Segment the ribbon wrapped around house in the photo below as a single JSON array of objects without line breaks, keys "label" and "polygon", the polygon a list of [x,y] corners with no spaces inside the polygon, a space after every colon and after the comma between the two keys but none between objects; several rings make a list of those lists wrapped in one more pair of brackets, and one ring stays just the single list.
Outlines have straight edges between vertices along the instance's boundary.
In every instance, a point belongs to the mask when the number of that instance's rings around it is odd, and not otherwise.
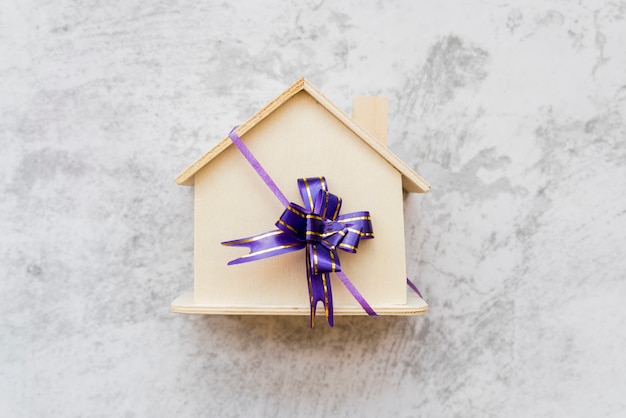
[{"label": "ribbon wrapped around house", "polygon": [[231,139],[258,174],[277,197],[286,207],[276,224],[277,229],[250,237],[223,242],[225,246],[246,247],[250,248],[250,253],[229,262],[230,265],[254,261],[304,249],[310,306],[310,326],[314,326],[315,313],[318,302],[323,303],[328,324],[333,327],[333,306],[330,273],[335,273],[357,301],[369,315],[377,315],[342,271],[338,250],[355,253],[361,240],[374,238],[370,214],[366,211],[340,214],[342,201],[340,197],[329,192],[327,183],[324,177],[298,179],[298,187],[305,207],[288,201],[272,180],[236,134],[233,129],[230,134]]}]

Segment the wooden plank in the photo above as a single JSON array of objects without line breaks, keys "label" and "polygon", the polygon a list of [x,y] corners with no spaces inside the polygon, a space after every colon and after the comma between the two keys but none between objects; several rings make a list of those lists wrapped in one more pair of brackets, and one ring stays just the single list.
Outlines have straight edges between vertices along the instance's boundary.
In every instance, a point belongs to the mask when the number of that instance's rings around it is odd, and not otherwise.
[{"label": "wooden plank", "polygon": [[353,101],[353,117],[354,121],[365,129],[383,145],[387,146],[388,134],[388,101],[387,97],[381,96],[356,96]]},{"label": "wooden plank", "polygon": [[[171,305],[171,311],[176,313],[191,314],[248,315],[309,315],[310,311],[309,307],[305,305],[283,306],[245,306],[210,304],[199,304],[194,302],[193,292],[186,292],[173,301]],[[412,291],[408,291],[407,296],[407,303],[404,305],[376,305],[372,306],[376,313],[380,315],[407,316],[422,315],[427,313],[428,309],[427,303]],[[350,306],[334,305],[334,316],[350,316],[367,315],[360,306]],[[323,308],[320,303],[318,307],[318,316],[323,316]]]}]

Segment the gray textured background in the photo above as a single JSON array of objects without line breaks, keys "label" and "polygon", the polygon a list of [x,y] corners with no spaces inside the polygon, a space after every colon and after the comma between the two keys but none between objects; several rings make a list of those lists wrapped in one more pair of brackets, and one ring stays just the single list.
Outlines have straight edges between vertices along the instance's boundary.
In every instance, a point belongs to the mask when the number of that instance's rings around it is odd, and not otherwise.
[{"label": "gray textured background", "polygon": [[[413,417],[456,417],[625,416],[626,375],[626,255],[626,1],[542,1],[318,2],[84,1],[3,0],[0,11],[0,417],[148,416]],[[349,113],[353,95],[387,95],[390,99],[390,148],[434,185],[431,193],[406,198],[408,269],[431,306],[428,316],[409,318],[338,318],[336,328],[307,329],[307,317],[193,317],[169,313],[169,301],[192,286],[192,189],[174,185],[173,176],[302,75],[307,77],[332,100]]]}]

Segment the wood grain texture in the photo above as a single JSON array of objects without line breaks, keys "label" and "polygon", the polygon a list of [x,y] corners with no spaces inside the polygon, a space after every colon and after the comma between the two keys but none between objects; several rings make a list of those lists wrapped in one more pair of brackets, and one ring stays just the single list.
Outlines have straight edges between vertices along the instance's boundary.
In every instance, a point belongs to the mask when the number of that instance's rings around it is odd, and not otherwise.
[{"label": "wood grain texture", "polygon": [[388,132],[388,99],[384,96],[356,96],[353,101],[353,114],[352,116],[356,123],[365,129],[383,145],[387,146]]},{"label": "wood grain texture", "polygon": [[[174,300],[171,305],[172,312],[186,314],[210,314],[233,315],[310,315],[310,307],[306,304],[295,306],[286,306],[283,304],[275,306],[268,305],[264,306],[226,305],[199,303],[194,299],[194,292],[186,292]],[[407,303],[399,305],[380,305],[376,306],[376,315],[395,316],[408,316],[421,315],[427,313],[428,307],[424,300],[412,292],[407,292]],[[367,314],[361,307],[352,305],[336,305],[334,307],[334,314],[337,316],[366,316]],[[319,315],[318,319],[323,321],[323,307],[319,305],[318,310]]]},{"label": "wood grain texture", "polygon": [[[372,214],[376,240],[363,241],[358,258],[341,253],[342,270],[349,273],[360,292],[378,313],[421,314],[426,312],[427,305],[420,297],[417,306],[406,306],[404,246],[400,175],[376,152],[372,152],[370,138],[363,142],[371,147],[362,147],[362,137],[353,132],[355,128],[338,123],[336,111],[329,111],[330,103],[320,104],[325,98],[305,80],[301,79],[238,129],[246,145],[274,177],[281,190],[292,190],[294,178],[324,175],[331,186],[331,191],[342,190],[343,209],[365,207]],[[180,297],[172,303],[172,310],[179,313],[284,314],[300,312],[302,306],[307,306],[308,294],[302,282],[304,264],[302,254],[292,254],[241,265],[229,266],[227,262],[244,254],[229,247],[219,246],[221,242],[262,232],[258,229],[272,227],[280,209],[272,194],[264,187],[235,147],[223,148],[230,143],[228,138],[187,169],[197,172],[180,174],[195,176],[194,235],[194,298]],[[368,128],[370,137],[375,138],[384,146],[386,137],[387,98],[361,98],[356,102],[354,119]],[[334,304],[338,313],[364,312],[339,281],[331,274]]]},{"label": "wood grain texture", "polygon": [[[401,174],[349,128],[307,91],[301,90],[244,134],[241,139],[261,163],[290,201],[302,203],[296,185],[297,178],[325,176],[330,191],[342,197],[342,214],[363,210],[369,211],[372,217],[375,239],[362,241],[357,254],[340,251],[342,269],[372,306],[406,303],[406,271]],[[257,307],[306,305],[308,299],[303,251],[243,264],[228,266],[229,261],[247,253],[246,249],[221,246],[220,242],[246,237],[275,229],[274,224],[284,209],[235,147],[229,147],[213,159],[195,174],[194,199],[194,278],[195,302],[203,304],[238,305]],[[334,301],[338,305],[359,306],[335,276],[331,275]]]},{"label": "wood grain texture", "polygon": [[[329,100],[315,87],[302,77],[236,129],[236,133],[241,137],[260,122],[264,120],[287,101],[301,91],[305,91],[363,141],[384,159],[402,174],[402,185],[408,192],[423,193],[430,191],[430,185],[420,176],[369,133],[356,123],[344,112]],[[176,182],[181,185],[192,185],[194,176],[197,172],[231,145],[232,141],[227,135],[221,142],[194,162],[176,177]]]}]

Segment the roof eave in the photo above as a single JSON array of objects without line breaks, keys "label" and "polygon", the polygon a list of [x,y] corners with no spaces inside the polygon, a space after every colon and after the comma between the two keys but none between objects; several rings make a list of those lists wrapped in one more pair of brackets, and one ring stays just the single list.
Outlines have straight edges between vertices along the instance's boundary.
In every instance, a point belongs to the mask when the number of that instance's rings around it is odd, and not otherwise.
[{"label": "roof eave", "polygon": [[[349,116],[328,99],[315,87],[304,78],[300,78],[286,90],[236,129],[236,133],[241,137],[273,112],[284,103],[303,89],[346,126],[351,130],[384,159],[402,174],[402,186],[406,191],[416,193],[424,193],[429,191],[431,187],[426,181],[374,137],[361,127]],[[192,186],[194,182],[194,175],[208,163],[232,144],[232,140],[227,136],[208,152],[204,154],[179,174],[175,180],[178,185]]]}]

